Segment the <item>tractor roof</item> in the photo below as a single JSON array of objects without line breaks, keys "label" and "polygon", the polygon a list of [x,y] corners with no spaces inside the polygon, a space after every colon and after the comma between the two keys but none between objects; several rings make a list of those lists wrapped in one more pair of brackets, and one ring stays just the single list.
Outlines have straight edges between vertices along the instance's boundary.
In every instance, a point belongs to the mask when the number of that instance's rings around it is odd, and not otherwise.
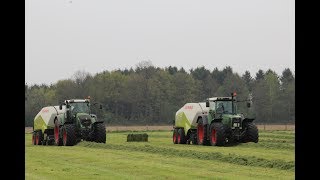
[{"label": "tractor roof", "polygon": [[68,101],[69,103],[78,102],[89,102],[89,99],[71,99],[69,100],[65,100]]},{"label": "tractor roof", "polygon": [[210,100],[208,101],[212,101],[223,100],[230,100],[233,98],[229,97],[213,97],[208,99]]}]

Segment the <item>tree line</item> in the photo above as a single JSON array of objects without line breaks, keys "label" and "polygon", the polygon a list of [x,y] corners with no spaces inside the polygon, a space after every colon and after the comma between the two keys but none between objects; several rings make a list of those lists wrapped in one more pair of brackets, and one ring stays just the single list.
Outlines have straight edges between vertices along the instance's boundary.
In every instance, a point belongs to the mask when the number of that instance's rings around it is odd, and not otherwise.
[{"label": "tree line", "polygon": [[[42,107],[53,105],[58,105],[66,99],[70,99],[91,97],[91,101],[100,103],[104,106],[102,110],[93,106],[92,111],[100,118],[110,125],[146,125],[167,124],[171,125],[175,117],[175,113],[186,103],[191,102],[204,102],[206,98],[217,96],[229,96],[233,92],[237,92],[237,99],[246,99],[250,93],[253,98],[253,106],[256,117],[255,123],[272,123],[295,122],[295,77],[292,71],[288,68],[284,69],[281,75],[270,69],[265,72],[259,69],[256,74],[252,75],[247,71],[242,75],[237,74],[229,65],[221,70],[217,68],[211,70],[207,69],[203,66],[192,69],[188,72],[183,68],[178,68],[174,66],[170,66],[163,68],[153,66],[151,61],[142,61],[133,68],[121,70],[105,71],[92,75],[84,71],[77,71],[71,78],[60,80],[53,84],[47,85],[45,84],[25,85],[25,126],[32,126],[35,115],[40,111]],[[245,105],[239,103],[239,111],[245,111]]]}]

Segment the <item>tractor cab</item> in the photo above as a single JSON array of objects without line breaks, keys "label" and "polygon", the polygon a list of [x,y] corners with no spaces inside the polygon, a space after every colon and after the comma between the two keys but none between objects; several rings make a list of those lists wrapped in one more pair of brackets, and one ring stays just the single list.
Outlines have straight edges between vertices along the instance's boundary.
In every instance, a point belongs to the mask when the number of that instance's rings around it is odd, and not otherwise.
[{"label": "tractor cab", "polygon": [[206,103],[206,107],[209,107],[209,110],[217,114],[237,114],[237,109],[235,101],[236,100],[230,97],[215,97],[213,98],[209,98]]},{"label": "tractor cab", "polygon": [[224,117],[222,116],[226,116],[230,117],[233,116],[237,114],[237,109],[236,100],[232,97],[214,97],[212,98],[208,98],[206,102],[206,107],[209,107],[209,113],[213,119],[218,119]]},{"label": "tractor cab", "polygon": [[71,114],[74,115],[76,115],[78,113],[83,113],[88,114],[92,113],[90,111],[90,102],[87,100],[70,100],[69,102]]}]

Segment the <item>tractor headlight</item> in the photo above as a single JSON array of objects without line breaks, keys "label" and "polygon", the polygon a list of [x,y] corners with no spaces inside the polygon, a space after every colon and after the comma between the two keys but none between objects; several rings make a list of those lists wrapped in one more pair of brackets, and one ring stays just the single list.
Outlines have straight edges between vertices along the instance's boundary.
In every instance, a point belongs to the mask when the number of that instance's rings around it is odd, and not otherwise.
[{"label": "tractor headlight", "polygon": [[233,123],[233,127],[240,127],[240,125],[241,119],[239,118],[233,118],[232,121]]}]

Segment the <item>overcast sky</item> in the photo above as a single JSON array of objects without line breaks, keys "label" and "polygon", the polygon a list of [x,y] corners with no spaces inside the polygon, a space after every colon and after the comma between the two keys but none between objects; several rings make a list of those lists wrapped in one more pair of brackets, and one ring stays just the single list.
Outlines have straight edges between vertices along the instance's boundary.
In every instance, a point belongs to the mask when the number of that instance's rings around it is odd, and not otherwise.
[{"label": "overcast sky", "polygon": [[216,67],[221,70],[226,66],[230,66],[241,75],[248,69],[254,76],[259,69],[266,70],[270,68],[280,75],[285,68],[289,68],[295,73],[295,11],[295,5],[293,0],[144,0],[26,0],[26,12],[25,81],[28,85],[35,84],[50,84],[62,79],[71,78],[76,71],[81,70],[94,74],[107,70],[111,71],[116,69],[133,68],[141,61],[150,60],[154,66],[161,67],[174,66],[188,69],[204,66],[208,69],[212,70]]}]

